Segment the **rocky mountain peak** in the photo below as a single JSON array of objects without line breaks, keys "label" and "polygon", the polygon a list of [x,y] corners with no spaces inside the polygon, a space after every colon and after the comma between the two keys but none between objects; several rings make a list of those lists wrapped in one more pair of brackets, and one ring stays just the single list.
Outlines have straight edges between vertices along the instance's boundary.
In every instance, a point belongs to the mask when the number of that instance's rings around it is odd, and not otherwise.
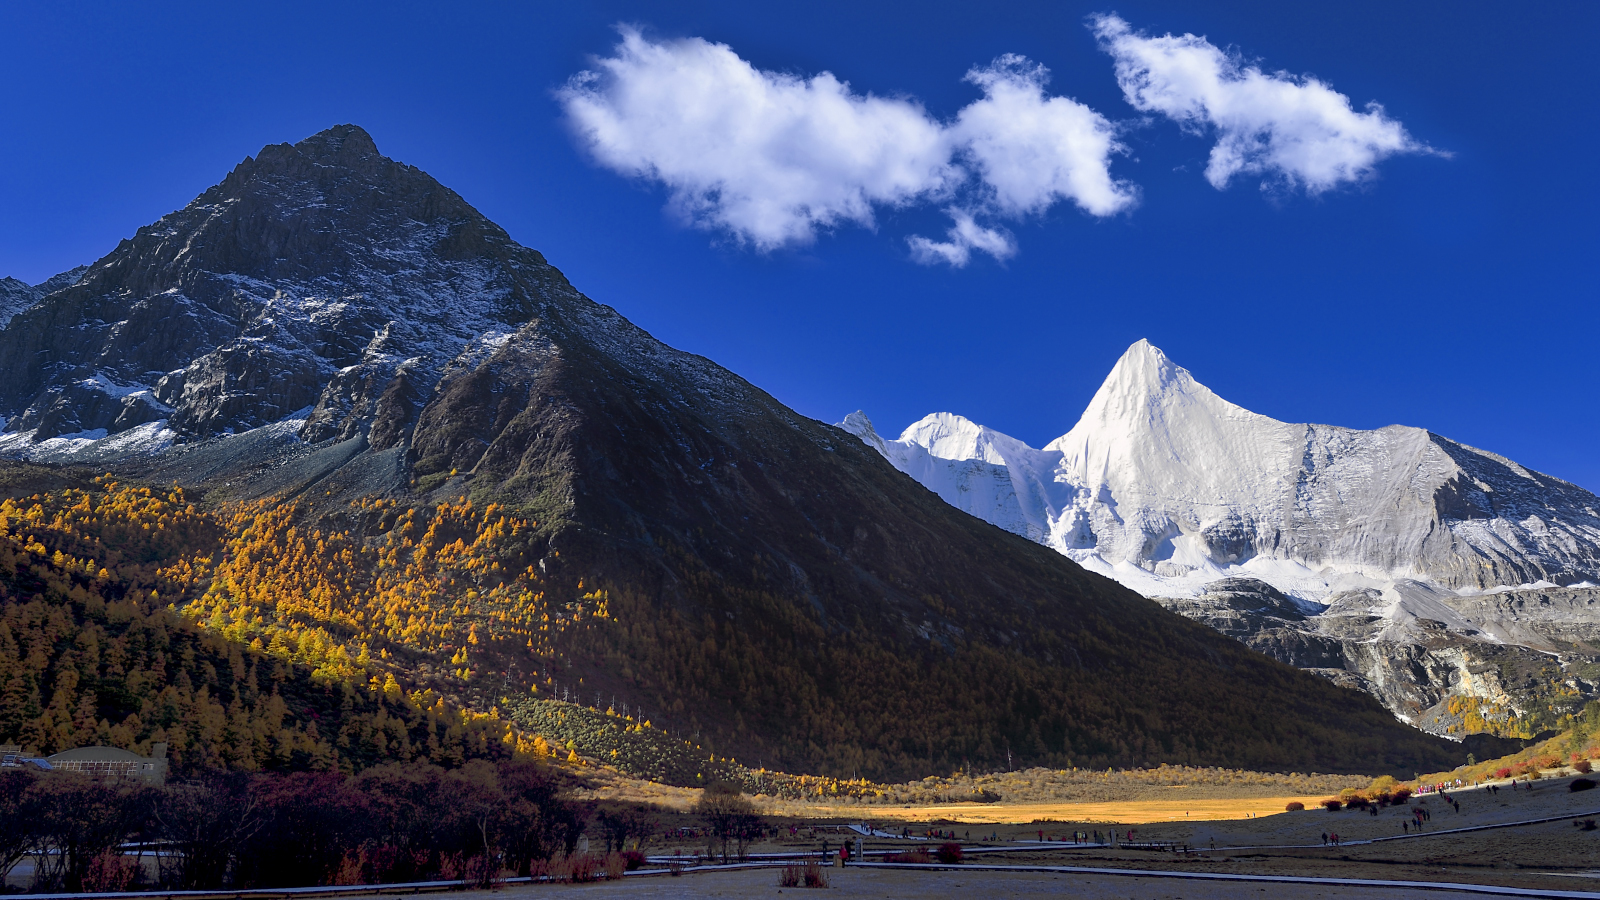
[{"label": "rocky mountain peak", "polygon": [[[0,332],[0,406],[8,432],[31,444],[57,438],[86,441],[143,428],[138,446],[207,438],[299,416],[306,440],[356,437],[376,418],[402,423],[414,417],[416,402],[453,358],[484,337],[509,333],[532,318],[542,296],[566,283],[536,252],[520,247],[455,193],[421,170],[382,156],[369,134],[357,126],[340,124],[296,143],[268,145],[182,209],[136,231],[74,284],[33,305]],[[385,391],[408,408],[379,414]]]},{"label": "rocky mountain peak", "polygon": [[371,181],[387,180],[398,183],[409,173],[421,174],[419,170],[383,156],[371,136],[364,129],[354,125],[337,125],[294,143],[281,143],[264,146],[254,157],[247,157],[217,186],[226,192],[237,189],[251,178],[266,175],[294,174],[303,180],[328,182],[356,172]]},{"label": "rocky mountain peak", "polygon": [[375,160],[391,161],[381,156],[371,135],[358,125],[350,124],[341,124],[312,135],[293,145],[276,145],[276,147],[292,146],[293,150],[319,164],[326,165],[338,165],[350,168]]},{"label": "rocky mountain peak", "polygon": [[4,326],[13,316],[37,302],[40,296],[34,287],[16,278],[0,278],[0,328]]}]

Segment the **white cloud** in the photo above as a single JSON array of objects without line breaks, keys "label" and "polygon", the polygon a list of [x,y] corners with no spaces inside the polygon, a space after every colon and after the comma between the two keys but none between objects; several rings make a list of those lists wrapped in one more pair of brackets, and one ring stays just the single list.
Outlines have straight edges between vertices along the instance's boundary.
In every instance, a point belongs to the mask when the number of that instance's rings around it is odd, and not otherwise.
[{"label": "white cloud", "polygon": [[620,172],[657,179],[669,187],[675,206],[697,224],[725,229],[763,250],[810,240],[816,228],[847,220],[870,226],[874,204],[896,204],[942,189],[953,176],[948,139],[942,128],[911,101],[854,95],[845,84],[826,72],[809,79],[757,70],[726,46],[694,38],[655,44],[633,30],[625,30],[615,56],[596,60],[600,73],[584,72],[558,94],[584,143],[600,162]]},{"label": "white cloud", "polygon": [[1364,113],[1353,111],[1349,99],[1313,77],[1278,72],[1269,74],[1195,35],[1149,37],[1115,15],[1092,18],[1090,26],[1115,61],[1116,76],[1128,102],[1141,111],[1160,113],[1197,132],[1214,127],[1218,139],[1210,154],[1205,177],[1220,190],[1236,175],[1262,175],[1267,183],[1279,182],[1315,193],[1369,177],[1378,161],[1397,153],[1435,152],[1411,138],[1399,122],[1387,117],[1379,104],[1369,102]]},{"label": "white cloud", "polygon": [[849,222],[872,227],[875,209],[967,197],[946,242],[912,239],[913,255],[920,260],[964,265],[975,249],[1002,259],[1016,252],[1008,233],[976,223],[975,214],[1020,217],[1069,199],[1094,216],[1112,215],[1134,204],[1134,189],[1109,175],[1110,156],[1121,151],[1113,123],[1076,101],[1044,95],[1045,69],[1011,55],[967,74],[986,93],[947,123],[932,117],[914,100],[857,94],[829,72],[807,78],[758,70],[727,46],[695,38],[656,42],[626,28],[613,56],[597,59],[593,70],[577,74],[558,94],[576,134],[597,161],[620,173],[657,180],[669,189],[672,207],[700,228],[724,231],[763,250],[809,242],[818,230]]},{"label": "white cloud", "polygon": [[1002,261],[1016,254],[1015,242],[1006,231],[979,226],[970,212],[953,208],[948,210],[955,223],[947,233],[948,240],[941,243],[919,235],[908,238],[913,260],[926,265],[943,262],[958,268],[963,267],[969,262],[973,249],[985,252]]},{"label": "white cloud", "polygon": [[1000,210],[1015,215],[1040,212],[1058,200],[1073,200],[1086,211],[1099,216],[1112,215],[1133,205],[1136,195],[1131,186],[1112,179],[1108,166],[1109,156],[1123,151],[1112,122],[1083,104],[1064,97],[1047,97],[1043,90],[1049,71],[1016,54],[1007,54],[987,67],[971,69],[966,78],[984,90],[986,97],[961,109],[953,129],[992,191]]}]

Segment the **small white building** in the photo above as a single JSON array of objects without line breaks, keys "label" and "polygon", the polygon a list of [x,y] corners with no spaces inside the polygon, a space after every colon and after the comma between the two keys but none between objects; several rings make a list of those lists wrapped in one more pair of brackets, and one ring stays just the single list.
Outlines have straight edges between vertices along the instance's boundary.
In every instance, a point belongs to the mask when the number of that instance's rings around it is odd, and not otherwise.
[{"label": "small white building", "polygon": [[99,746],[72,749],[49,756],[45,760],[52,770],[79,772],[101,777],[137,778],[151,785],[163,785],[168,771],[167,743],[154,743],[151,757],[144,757],[130,751],[117,748]]}]

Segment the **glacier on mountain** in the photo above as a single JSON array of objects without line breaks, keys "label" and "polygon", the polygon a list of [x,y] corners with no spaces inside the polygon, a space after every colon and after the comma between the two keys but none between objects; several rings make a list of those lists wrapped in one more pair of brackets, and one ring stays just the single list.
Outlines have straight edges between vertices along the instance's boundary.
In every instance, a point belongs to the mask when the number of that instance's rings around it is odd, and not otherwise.
[{"label": "glacier on mountain", "polygon": [[952,505],[1064,554],[1149,596],[1195,596],[1218,578],[1255,577],[1302,601],[1321,601],[1342,591],[1415,580],[1461,593],[1542,582],[1558,585],[1600,581],[1600,499],[1581,488],[1420,429],[1395,425],[1371,431],[1280,422],[1225,401],[1142,339],[1123,354],[1073,429],[1040,449],[950,413],[933,414],[911,425],[896,440],[883,440],[859,411],[840,424]]}]

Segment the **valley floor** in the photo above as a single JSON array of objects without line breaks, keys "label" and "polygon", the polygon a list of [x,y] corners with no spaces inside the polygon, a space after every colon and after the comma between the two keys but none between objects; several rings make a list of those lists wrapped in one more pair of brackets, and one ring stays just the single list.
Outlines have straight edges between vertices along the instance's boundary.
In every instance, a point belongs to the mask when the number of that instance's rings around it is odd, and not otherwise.
[{"label": "valley floor", "polygon": [[[1154,877],[1028,872],[886,870],[880,869],[834,869],[828,889],[817,894],[827,898],[967,898],[980,894],[988,899],[1072,896],[1084,900],[1241,900],[1250,896],[1278,900],[1387,900],[1418,895],[1412,887],[1355,887],[1287,883],[1211,882]],[[667,900],[682,898],[735,898],[807,895],[805,889],[779,887],[773,868],[699,874],[681,877],[630,878],[619,884],[595,884],[556,888],[537,886],[503,891],[440,895],[441,900],[532,900],[559,891],[562,895]],[[1466,900],[1487,895],[1447,889],[1422,895],[1440,900]],[[1579,890],[1588,885],[1566,885],[1568,890]]]},{"label": "valley floor", "polygon": [[1215,821],[1267,816],[1283,812],[1288,802],[1297,800],[1312,808],[1327,795],[1242,798],[1206,798],[1183,796],[1181,789],[1170,789],[1166,799],[1095,802],[1015,803],[967,803],[936,805],[849,807],[777,802],[771,805],[771,815],[816,818],[867,818],[911,823],[950,822],[988,825],[1038,821],[1136,825],[1153,823]]},{"label": "valley floor", "polygon": [[[1569,792],[1567,778],[1542,779],[1533,791],[1478,788],[1451,792],[1461,811],[1434,794],[1379,812],[1308,810],[1286,814],[1281,803],[1253,818],[1237,818],[1239,811],[1268,802],[1266,798],[1235,801],[1234,818],[1198,819],[1199,812],[1226,801],[1195,802],[1188,822],[1139,816],[1162,805],[1155,801],[1079,804],[965,804],[944,808],[945,819],[934,826],[955,833],[968,848],[1007,848],[1002,852],[969,853],[968,864],[1158,870],[1200,873],[1494,885],[1524,891],[1579,891],[1600,898],[1600,832],[1579,828],[1582,819],[1600,817],[1600,791]],[[978,881],[995,896],[1025,896],[1061,891],[1064,879],[1081,896],[1218,898],[1245,895],[1280,897],[1407,897],[1412,888],[1295,887],[1285,883],[1140,880],[1126,876],[1044,873],[984,872],[970,868],[961,873],[844,871],[835,885],[849,896],[969,896]],[[755,853],[821,849],[823,838],[834,848],[854,836],[838,823],[861,822],[864,813],[884,830],[923,829],[881,807],[857,807],[854,815],[794,820],[801,831],[797,838],[751,848]],[[776,887],[776,872],[700,876],[702,885],[621,885],[618,896],[657,897],[759,895]],[[1065,849],[1035,847],[1038,837],[1065,838],[1075,830],[1105,833],[1108,820],[1119,821],[1123,838],[1131,826],[1136,841],[1189,847],[1190,853],[1099,846]],[[1421,835],[1403,828],[1415,807],[1432,815]],[[867,840],[867,850],[910,849],[921,841]],[[1342,846],[1324,846],[1323,833],[1339,834]],[[692,845],[674,849],[670,839],[662,849],[695,853]]]}]

